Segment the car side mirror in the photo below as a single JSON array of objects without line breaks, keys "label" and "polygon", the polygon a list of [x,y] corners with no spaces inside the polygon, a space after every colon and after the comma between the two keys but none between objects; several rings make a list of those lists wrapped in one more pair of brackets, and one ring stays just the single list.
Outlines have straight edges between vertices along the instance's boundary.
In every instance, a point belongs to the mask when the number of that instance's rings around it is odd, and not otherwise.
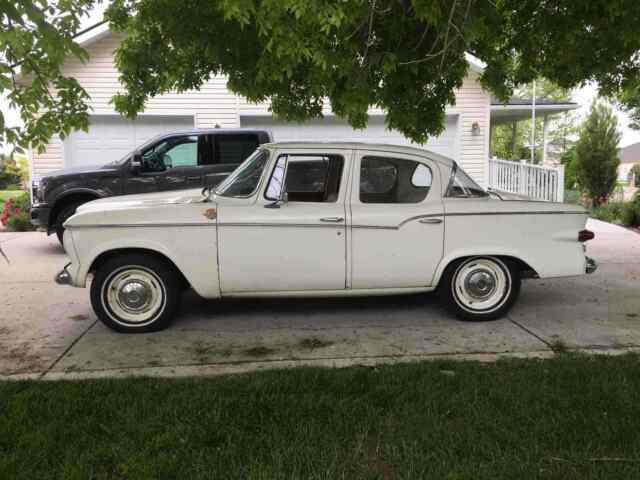
[{"label": "car side mirror", "polygon": [[142,156],[140,152],[135,152],[137,153],[134,153],[131,159],[130,166],[130,171],[134,174],[135,174],[139,173],[142,167]]}]

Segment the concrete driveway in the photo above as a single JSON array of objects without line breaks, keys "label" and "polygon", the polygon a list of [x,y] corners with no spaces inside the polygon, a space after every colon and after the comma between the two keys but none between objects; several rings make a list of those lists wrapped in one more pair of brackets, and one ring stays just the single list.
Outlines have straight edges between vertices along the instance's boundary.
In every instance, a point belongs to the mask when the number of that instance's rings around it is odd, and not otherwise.
[{"label": "concrete driveway", "polygon": [[38,233],[0,233],[0,244],[12,263],[8,265],[0,257],[0,377],[72,378],[126,375],[185,375],[222,373],[307,364],[337,366],[442,357],[492,359],[504,355],[548,356],[559,350],[623,351],[640,348],[640,234],[595,220],[588,227],[596,232],[596,240],[589,242],[589,254],[597,259],[600,267],[595,274],[576,278],[524,281],[520,300],[507,318],[487,323],[458,322],[439,306],[434,295],[350,299],[205,301],[190,293],[185,295],[179,317],[170,329],[155,334],[125,335],[114,333],[97,321],[88,302],[88,290],[57,286],[52,281],[53,276],[67,260],[54,238]]}]

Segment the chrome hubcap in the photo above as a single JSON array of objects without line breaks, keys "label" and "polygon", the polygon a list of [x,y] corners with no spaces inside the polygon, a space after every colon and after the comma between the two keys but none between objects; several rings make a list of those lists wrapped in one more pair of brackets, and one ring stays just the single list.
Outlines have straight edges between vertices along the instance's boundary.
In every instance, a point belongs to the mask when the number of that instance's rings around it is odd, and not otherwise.
[{"label": "chrome hubcap", "polygon": [[143,267],[126,267],[112,273],[105,283],[103,289],[103,301],[107,310],[114,321],[125,324],[135,324],[141,326],[154,320],[164,309],[166,302],[166,294],[164,284],[154,272]]},{"label": "chrome hubcap", "polygon": [[149,285],[138,280],[132,280],[124,283],[120,288],[118,292],[118,300],[121,306],[126,309],[132,311],[138,311],[143,310],[148,304],[152,296],[151,289]]},{"label": "chrome hubcap", "polygon": [[466,310],[474,313],[485,312],[490,312],[500,307],[508,297],[511,287],[511,283],[508,270],[499,260],[491,258],[474,258],[459,266],[453,278],[453,287],[457,303]]},{"label": "chrome hubcap", "polygon": [[479,299],[487,296],[491,294],[495,288],[496,284],[496,279],[489,271],[483,270],[478,270],[469,274],[465,280],[465,286],[471,296]]}]

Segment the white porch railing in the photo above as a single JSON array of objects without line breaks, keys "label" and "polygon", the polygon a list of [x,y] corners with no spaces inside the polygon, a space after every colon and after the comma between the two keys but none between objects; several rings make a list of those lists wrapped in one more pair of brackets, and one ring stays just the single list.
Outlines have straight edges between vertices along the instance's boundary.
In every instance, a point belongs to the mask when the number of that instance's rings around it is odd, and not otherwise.
[{"label": "white porch railing", "polygon": [[564,165],[553,167],[534,165],[521,162],[489,159],[489,187],[495,190],[523,196],[535,200],[558,202],[564,202]]}]

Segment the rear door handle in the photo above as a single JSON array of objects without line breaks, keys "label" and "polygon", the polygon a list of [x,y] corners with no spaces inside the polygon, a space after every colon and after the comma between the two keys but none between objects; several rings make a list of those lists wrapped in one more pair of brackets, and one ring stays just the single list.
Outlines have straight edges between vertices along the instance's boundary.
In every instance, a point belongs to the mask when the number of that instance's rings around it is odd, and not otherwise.
[{"label": "rear door handle", "polygon": [[438,224],[442,223],[443,220],[440,218],[422,218],[424,219],[420,219],[419,222],[425,224]]},{"label": "rear door handle", "polygon": [[319,221],[324,222],[339,223],[344,221],[344,218],[342,217],[324,217],[319,219],[321,220]]}]

